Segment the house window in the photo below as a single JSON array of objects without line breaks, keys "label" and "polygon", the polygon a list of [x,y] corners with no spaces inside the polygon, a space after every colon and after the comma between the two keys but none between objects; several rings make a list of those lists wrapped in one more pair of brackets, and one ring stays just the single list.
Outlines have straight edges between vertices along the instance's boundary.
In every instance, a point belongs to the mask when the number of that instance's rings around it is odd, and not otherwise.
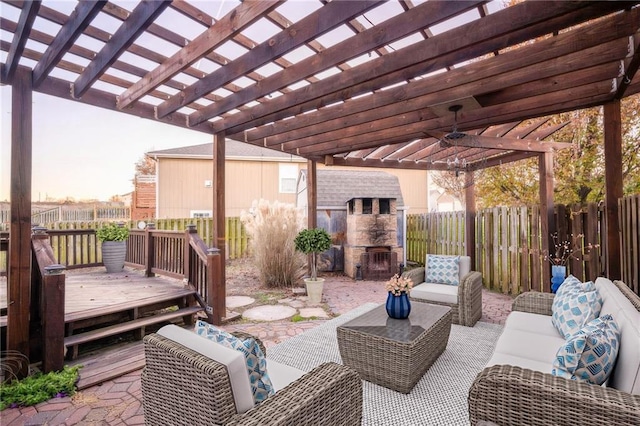
[{"label": "house window", "polygon": [[212,217],[212,211],[210,210],[191,210],[190,213],[190,218],[205,218]]},{"label": "house window", "polygon": [[298,166],[295,164],[279,164],[279,193],[296,193],[296,188],[298,172]]}]

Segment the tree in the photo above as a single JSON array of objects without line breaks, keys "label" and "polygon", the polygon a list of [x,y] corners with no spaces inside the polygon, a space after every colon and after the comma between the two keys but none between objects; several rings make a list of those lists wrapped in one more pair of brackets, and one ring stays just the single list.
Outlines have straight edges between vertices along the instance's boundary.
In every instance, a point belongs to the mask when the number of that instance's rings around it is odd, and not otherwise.
[{"label": "tree", "polygon": [[[588,109],[568,112],[551,117],[549,125],[553,125],[568,121],[568,125],[551,136],[554,141],[573,143],[574,148],[556,151],[554,163],[555,187],[554,199],[556,203],[563,204],[595,202],[602,200],[605,192],[603,114],[602,106]],[[476,173],[476,195],[478,207],[526,205],[539,203],[539,176],[537,159],[534,158],[487,169]],[[640,192],[640,93],[621,100],[622,132],[622,159],[623,193],[627,195]],[[463,190],[464,177],[452,178],[453,173],[443,172],[449,178],[438,178],[434,176],[434,181],[451,195],[459,197]]]},{"label": "tree", "polygon": [[135,164],[135,176],[146,175],[156,175],[156,164],[154,160],[150,157],[143,155]]}]

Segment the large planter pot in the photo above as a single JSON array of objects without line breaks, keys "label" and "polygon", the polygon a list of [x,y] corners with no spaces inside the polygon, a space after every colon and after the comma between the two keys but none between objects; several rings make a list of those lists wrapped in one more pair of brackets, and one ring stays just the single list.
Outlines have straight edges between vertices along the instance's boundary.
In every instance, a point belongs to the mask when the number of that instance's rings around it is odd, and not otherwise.
[{"label": "large planter pot", "polygon": [[126,254],[126,241],[104,241],[102,244],[102,257],[103,263],[106,268],[107,273],[112,273],[121,272],[124,266]]},{"label": "large planter pot", "polygon": [[308,278],[303,279],[305,282],[307,293],[309,303],[321,303],[322,299],[323,286],[324,282],[324,278],[318,278],[315,280]]}]

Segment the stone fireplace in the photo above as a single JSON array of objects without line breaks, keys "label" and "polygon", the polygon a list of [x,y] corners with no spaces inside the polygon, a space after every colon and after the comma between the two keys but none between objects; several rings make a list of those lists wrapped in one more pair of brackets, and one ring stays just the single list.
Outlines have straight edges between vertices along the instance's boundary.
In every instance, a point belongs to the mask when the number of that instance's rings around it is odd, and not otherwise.
[{"label": "stone fireplace", "polygon": [[387,279],[398,272],[398,259],[402,259],[403,249],[397,243],[398,238],[397,231],[397,207],[395,198],[353,198],[347,202],[347,215],[346,238],[344,249],[344,271],[349,277],[356,278],[359,264],[362,279]]}]

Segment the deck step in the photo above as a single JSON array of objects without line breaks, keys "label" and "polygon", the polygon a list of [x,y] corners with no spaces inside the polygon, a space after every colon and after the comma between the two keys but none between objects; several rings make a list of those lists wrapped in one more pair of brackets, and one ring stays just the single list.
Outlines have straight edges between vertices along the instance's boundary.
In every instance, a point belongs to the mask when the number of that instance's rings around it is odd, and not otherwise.
[{"label": "deck step", "polygon": [[129,321],[122,323],[85,332],[65,337],[64,341],[65,347],[72,348],[72,359],[77,356],[77,346],[81,344],[130,331],[139,329],[143,330],[147,326],[173,320],[178,318],[195,314],[204,310],[199,306],[192,306],[175,310],[175,311],[150,316]]}]

